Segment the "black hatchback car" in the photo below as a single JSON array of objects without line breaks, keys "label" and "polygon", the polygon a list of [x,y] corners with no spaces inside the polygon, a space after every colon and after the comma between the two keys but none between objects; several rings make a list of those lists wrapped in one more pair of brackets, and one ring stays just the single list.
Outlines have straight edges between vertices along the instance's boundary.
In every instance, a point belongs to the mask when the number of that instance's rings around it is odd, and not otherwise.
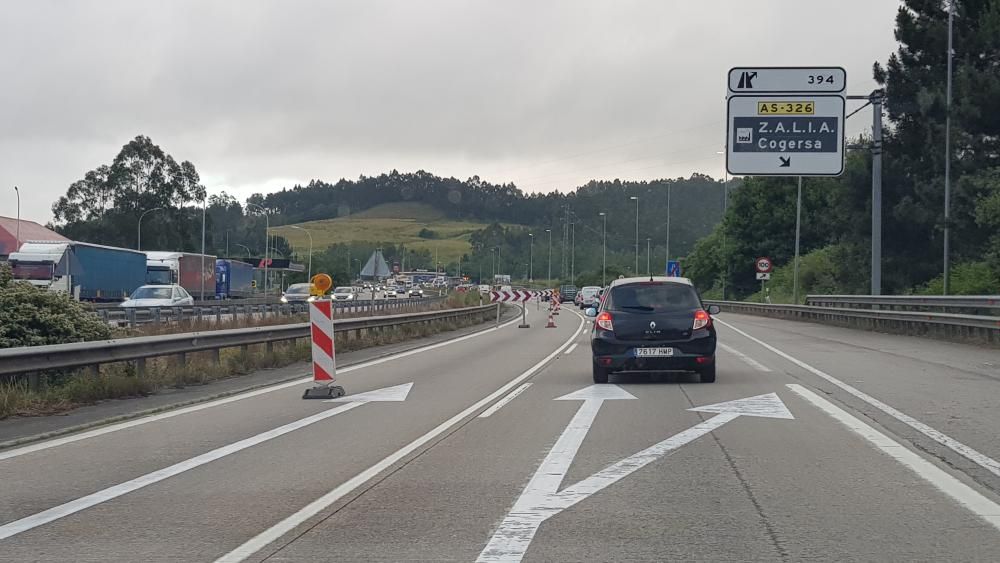
[{"label": "black hatchback car", "polygon": [[716,378],[715,354],[717,338],[711,315],[720,312],[717,306],[704,307],[697,292],[689,280],[675,277],[635,277],[615,280],[609,287],[598,309],[590,308],[586,314],[594,320],[591,342],[593,357],[593,379],[595,383],[607,383],[611,372],[629,372],[696,371],[702,382],[714,382]]}]

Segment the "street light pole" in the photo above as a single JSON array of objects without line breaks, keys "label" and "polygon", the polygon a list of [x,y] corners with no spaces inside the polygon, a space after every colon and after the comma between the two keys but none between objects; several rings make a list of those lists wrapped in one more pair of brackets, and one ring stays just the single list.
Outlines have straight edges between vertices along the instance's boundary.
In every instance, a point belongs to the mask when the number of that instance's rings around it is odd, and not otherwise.
[{"label": "street light pole", "polygon": [[575,222],[570,224],[571,228],[571,284],[575,284],[576,280],[575,275]]},{"label": "street light pole", "polygon": [[201,281],[200,298],[201,302],[205,300],[205,242],[207,206],[207,197],[203,197],[203,208],[202,225],[201,242],[200,277]]},{"label": "street light pole", "polygon": [[948,296],[950,285],[950,177],[950,113],[952,93],[952,66],[953,34],[954,0],[949,0],[948,15],[947,62],[945,136],[944,209],[943,274],[943,294]]},{"label": "street light pole", "polygon": [[552,280],[551,271],[551,260],[552,256],[551,252],[552,244],[552,229],[546,229],[545,231],[549,234],[548,249],[548,265],[547,280]]},{"label": "street light pole", "polygon": [[639,196],[631,196],[629,200],[634,200],[636,203],[636,211],[635,234],[635,266],[634,271],[637,276],[639,272],[638,267],[639,245]]},{"label": "street light pole", "polygon": [[251,252],[250,248],[244,245],[237,243],[236,242],[236,246],[238,246],[246,250],[247,254],[247,257],[250,258],[251,256]]},{"label": "street light pole", "polygon": [[666,223],[666,247],[665,251],[666,257],[665,270],[666,272],[670,257],[670,238],[671,200],[671,184],[668,183],[667,190],[667,200]]},{"label": "street light pole", "polygon": [[307,280],[312,280],[311,271],[311,265],[313,249],[313,240],[310,231],[299,226],[291,225],[290,224],[289,228],[300,230],[306,233],[309,238],[309,250],[308,271],[308,275]]},{"label": "street light pole", "polygon": [[19,251],[20,247],[20,196],[18,187],[14,185],[14,190],[16,194],[17,205],[16,208],[16,245],[15,252]]},{"label": "street light pole", "polygon": [[647,243],[647,275],[651,276],[650,261],[650,243],[651,239],[647,237],[646,239]]},{"label": "street light pole", "polygon": [[534,235],[531,233],[529,233],[530,240],[529,255],[529,263],[528,280],[530,283],[533,279],[533,245]]},{"label": "street light pole", "polygon": [[156,208],[150,209],[140,214],[138,222],[137,245],[137,250],[141,251],[141,224],[143,217],[147,214],[158,210],[162,210],[162,207],[158,207]]},{"label": "street light pole", "polygon": [[601,212],[598,214],[603,218],[602,227],[602,287],[607,285],[606,282],[606,233],[607,213]]},{"label": "street light pole", "polygon": [[269,219],[267,211],[262,206],[248,202],[247,205],[249,207],[253,206],[259,208],[264,215],[265,219],[265,235],[264,266],[264,286],[263,288],[265,300],[267,296],[268,278],[268,261],[269,239]]}]

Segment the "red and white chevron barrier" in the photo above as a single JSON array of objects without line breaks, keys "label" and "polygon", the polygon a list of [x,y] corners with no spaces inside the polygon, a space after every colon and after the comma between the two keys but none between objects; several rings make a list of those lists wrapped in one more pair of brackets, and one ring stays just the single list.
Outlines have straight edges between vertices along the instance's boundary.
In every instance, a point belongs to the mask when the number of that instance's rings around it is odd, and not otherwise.
[{"label": "red and white chevron barrier", "polygon": [[495,303],[522,302],[529,300],[534,295],[534,291],[522,290],[513,290],[509,291],[491,291],[491,302]]},{"label": "red and white chevron barrier", "polygon": [[317,386],[307,390],[303,396],[304,399],[322,399],[335,398],[345,394],[342,387],[330,385],[336,380],[335,345],[332,312],[332,301],[319,299],[310,303],[309,311],[311,330],[312,354],[312,363],[314,382]]}]

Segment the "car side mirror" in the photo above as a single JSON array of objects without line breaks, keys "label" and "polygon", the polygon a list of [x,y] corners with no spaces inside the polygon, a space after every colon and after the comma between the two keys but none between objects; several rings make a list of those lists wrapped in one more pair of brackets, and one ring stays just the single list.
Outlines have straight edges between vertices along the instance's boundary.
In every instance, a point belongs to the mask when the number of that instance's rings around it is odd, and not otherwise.
[{"label": "car side mirror", "polygon": [[596,317],[597,315],[597,309],[592,307],[591,308],[587,308],[585,311],[585,315],[588,317]]},{"label": "car side mirror", "polygon": [[720,306],[716,305],[712,304],[714,305],[709,305],[707,312],[711,315],[716,315],[722,312]]}]

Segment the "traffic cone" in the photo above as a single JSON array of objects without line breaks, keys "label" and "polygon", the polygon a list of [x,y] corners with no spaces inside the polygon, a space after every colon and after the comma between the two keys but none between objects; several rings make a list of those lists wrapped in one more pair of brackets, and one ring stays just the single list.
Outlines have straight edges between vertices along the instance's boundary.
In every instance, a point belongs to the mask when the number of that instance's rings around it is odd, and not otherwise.
[{"label": "traffic cone", "polygon": [[547,324],[544,328],[557,328],[557,327],[554,320],[553,313],[550,311]]}]

